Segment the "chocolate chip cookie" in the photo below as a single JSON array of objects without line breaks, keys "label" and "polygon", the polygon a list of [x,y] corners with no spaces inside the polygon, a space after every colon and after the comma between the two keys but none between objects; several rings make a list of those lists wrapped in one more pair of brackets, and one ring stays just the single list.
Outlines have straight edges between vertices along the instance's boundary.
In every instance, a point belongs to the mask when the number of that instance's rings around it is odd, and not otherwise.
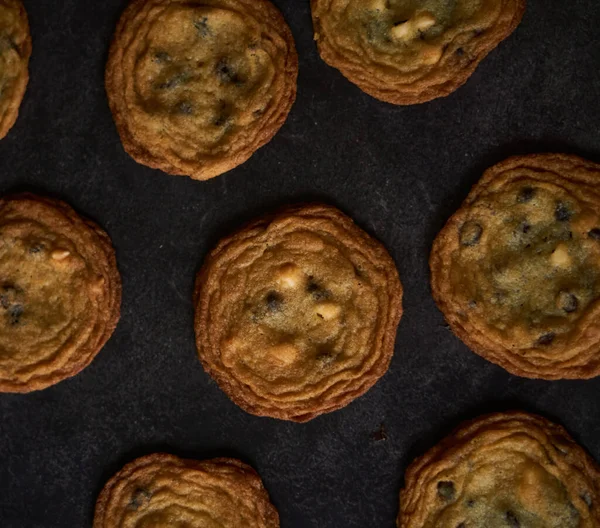
[{"label": "chocolate chip cookie", "polygon": [[578,446],[563,428],[539,416],[518,412],[511,412],[485,416],[463,425],[439,444],[409,466],[405,478],[405,487],[400,494],[400,512],[397,525],[401,528],[592,528],[600,526],[600,468],[582,448]]},{"label": "chocolate chip cookie", "polygon": [[137,162],[177,175],[187,175],[195,179],[204,180],[217,176],[243,163],[259,148],[269,142],[283,124],[295,99],[298,64],[293,37],[280,12],[267,0],[133,0],[121,18],[111,47],[106,72],[106,87],[110,105],[124,148]]},{"label": "chocolate chip cookie", "polygon": [[322,58],[365,92],[378,99],[398,105],[407,105],[425,102],[448,95],[464,84],[487,54],[512,33],[519,24],[525,9],[525,0],[452,0],[311,0],[315,38]]},{"label": "chocolate chip cookie", "polygon": [[261,219],[222,241],[209,256],[197,278],[195,294],[196,313],[195,326],[199,357],[205,369],[233,401],[249,413],[301,422],[307,421],[320,414],[341,408],[366,392],[387,370],[393,353],[396,331],[401,315],[402,288],[394,262],[383,246],[357,227],[352,220],[333,207],[323,204],[291,207]]},{"label": "chocolate chip cookie", "polygon": [[32,46],[27,15],[24,7],[20,0],[0,0],[0,139],[4,138],[17,119],[19,108],[24,95],[29,78],[28,67]]},{"label": "chocolate chip cookie", "polygon": [[120,315],[121,285],[111,242],[107,234],[91,221],[83,219],[70,207],[62,201],[26,194],[0,198],[0,392],[26,392],[42,389],[78,373],[90,363],[112,334]]},{"label": "chocolate chip cookie", "polygon": [[258,474],[249,466],[235,459],[221,458],[205,461],[184,460],[169,454],[152,454],[138,459],[127,465],[106,484],[97,501],[93,528],[114,528],[118,527],[137,528],[211,527],[228,528],[279,528],[279,517]]},{"label": "chocolate chip cookie", "polygon": [[532,155],[509,159],[489,169],[474,187],[461,208],[449,220],[434,242],[430,263],[433,295],[451,328],[472,350],[516,375],[533,378],[557,379],[564,378],[591,378],[600,374],[600,166],[574,156],[560,155]]}]

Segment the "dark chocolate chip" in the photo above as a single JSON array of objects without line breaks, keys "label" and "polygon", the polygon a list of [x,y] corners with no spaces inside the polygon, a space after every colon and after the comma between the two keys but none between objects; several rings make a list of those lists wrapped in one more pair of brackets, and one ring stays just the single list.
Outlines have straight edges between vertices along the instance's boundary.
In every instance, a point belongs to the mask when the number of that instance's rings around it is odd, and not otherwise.
[{"label": "dark chocolate chip", "polygon": [[594,240],[600,241],[600,228],[595,228],[588,232],[589,239],[590,238]]},{"label": "dark chocolate chip", "polygon": [[478,303],[474,300],[470,300],[468,304],[468,307],[472,309],[476,308],[477,304]]},{"label": "dark chocolate chip", "polygon": [[475,29],[474,32],[475,36],[479,36],[483,34],[486,31],[482,29]]},{"label": "dark chocolate chip", "polygon": [[132,510],[137,510],[142,507],[149,503],[152,495],[149,491],[141,488],[139,488],[134,491],[132,495],[129,503],[128,508]]},{"label": "dark chocolate chip", "polygon": [[475,503],[475,500],[473,499],[469,499],[467,502],[467,507],[470,508],[474,507]]},{"label": "dark chocolate chip", "polygon": [[574,213],[569,209],[567,205],[562,202],[558,202],[555,209],[555,217],[557,221],[562,222],[566,222],[570,220]]},{"label": "dark chocolate chip", "polygon": [[267,306],[267,309],[271,312],[278,312],[282,309],[283,303],[283,298],[276,292],[269,292],[266,297],[265,301]]},{"label": "dark chocolate chip", "polygon": [[456,54],[459,56],[464,56],[465,53],[463,48],[457,48],[456,50]]},{"label": "dark chocolate chip", "polygon": [[510,528],[520,528],[521,524],[516,515],[511,511],[507,511],[505,515],[505,518]]},{"label": "dark chocolate chip", "polygon": [[539,345],[549,345],[553,342],[555,337],[555,333],[553,332],[547,332],[539,337],[537,341],[538,346]]},{"label": "dark chocolate chip", "polygon": [[8,313],[10,317],[10,320],[12,325],[16,325],[20,323],[20,319],[22,315],[24,310],[22,305],[20,304],[14,304],[8,308]]},{"label": "dark chocolate chip", "polygon": [[387,432],[384,423],[381,423],[379,429],[371,434],[371,438],[376,442],[386,441],[388,438]]},{"label": "dark chocolate chip", "polygon": [[226,58],[221,58],[218,62],[215,68],[215,73],[222,83],[231,83],[237,85],[243,84],[243,82],[235,71],[233,67],[229,63]]},{"label": "dark chocolate chip", "polygon": [[461,227],[459,235],[460,239],[460,243],[464,246],[473,246],[478,244],[481,238],[483,231],[482,227],[478,223],[472,222],[467,222]]},{"label": "dark chocolate chip", "polygon": [[171,58],[169,54],[163,51],[159,51],[154,54],[154,62],[159,63],[166,63],[171,61]]},{"label": "dark chocolate chip", "polygon": [[198,31],[199,35],[202,37],[206,37],[210,35],[211,33],[210,27],[208,25],[208,17],[202,17],[201,19],[194,21],[194,26]]},{"label": "dark chocolate chip", "polygon": [[41,244],[37,244],[29,248],[29,253],[32,254],[36,254],[40,252],[41,252],[44,247],[44,245],[40,243]]},{"label": "dark chocolate chip", "polygon": [[520,203],[525,203],[529,202],[534,198],[535,194],[535,189],[531,187],[525,187],[520,190],[520,191],[517,197],[517,202]]},{"label": "dark chocolate chip", "polygon": [[175,108],[177,113],[184,115],[192,115],[193,113],[193,108],[192,104],[186,101],[185,101],[178,103]]},{"label": "dark chocolate chip", "polygon": [[437,486],[437,490],[438,496],[444,500],[449,501],[454,500],[455,496],[455,490],[454,483],[450,481],[440,481]]},{"label": "dark chocolate chip", "polygon": [[592,508],[593,503],[591,495],[589,492],[586,491],[581,494],[581,499],[585,502],[588,507],[588,508]]},{"label": "dark chocolate chip", "polygon": [[153,87],[158,90],[166,90],[175,88],[185,83],[189,80],[189,74],[185,72],[181,72],[174,76],[168,80],[162,83],[157,84]]},{"label": "dark chocolate chip", "polygon": [[314,300],[319,301],[327,299],[331,296],[330,292],[324,289],[311,279],[309,277],[309,281],[306,288],[307,293],[308,293],[312,296]]},{"label": "dark chocolate chip", "polygon": [[531,227],[531,226],[527,221],[523,221],[521,224],[520,229],[522,232],[522,233],[526,234],[530,231]]},{"label": "dark chocolate chip", "polygon": [[567,313],[571,313],[575,312],[578,308],[579,303],[577,298],[574,294],[567,292],[563,291],[559,293],[557,304],[559,308],[563,310]]}]

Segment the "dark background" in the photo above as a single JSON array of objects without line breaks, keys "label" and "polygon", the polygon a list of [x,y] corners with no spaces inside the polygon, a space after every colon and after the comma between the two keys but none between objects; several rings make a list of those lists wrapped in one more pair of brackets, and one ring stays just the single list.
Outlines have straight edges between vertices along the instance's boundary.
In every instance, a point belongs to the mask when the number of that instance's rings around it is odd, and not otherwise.
[{"label": "dark background", "polygon": [[[481,64],[469,82],[450,97],[411,107],[395,107],[370,98],[319,59],[313,40],[308,0],[276,0],[294,33],[300,58],[299,95],[287,122],[275,138],[241,167],[206,183],[170,176],[137,164],[123,151],[104,96],[103,71],[109,42],[125,0],[26,0],[33,37],[30,84],[16,125],[0,145],[0,191],[31,190],[61,197],[104,227],[113,239],[123,280],[122,318],[113,337],[89,367],[75,377],[43,391],[24,395],[0,395],[0,527],[90,527],[96,497],[107,479],[125,463],[138,456],[158,450],[198,459],[220,455],[236,456],[257,467],[281,516],[281,528],[393,528],[398,506],[397,496],[406,466],[462,420],[488,411],[517,408],[538,412],[564,424],[596,459],[600,459],[600,378],[590,381],[536,381],[517,378],[476,356],[447,330],[429,292],[427,257],[434,236],[486,168],[512,154],[553,151],[573,152],[600,163],[600,7],[597,0],[531,0],[520,28]],[[338,206],[387,246],[398,265],[405,288],[404,313],[390,370],[367,394],[344,409],[301,425],[248,415],[233,405],[208,377],[197,360],[193,336],[192,283],[203,258],[220,237],[256,215],[289,202],[316,198]],[[379,441],[372,435],[384,423],[388,439]]]}]

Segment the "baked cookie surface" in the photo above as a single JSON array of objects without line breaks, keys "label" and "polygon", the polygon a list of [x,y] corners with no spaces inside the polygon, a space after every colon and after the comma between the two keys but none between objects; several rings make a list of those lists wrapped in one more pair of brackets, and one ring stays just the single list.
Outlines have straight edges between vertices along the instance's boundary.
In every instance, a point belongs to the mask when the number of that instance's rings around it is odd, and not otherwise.
[{"label": "baked cookie surface", "polygon": [[222,241],[208,257],[197,278],[195,295],[196,313],[195,328],[199,357],[205,369],[236,404],[253,414],[303,422],[323,413],[339,409],[367,391],[387,371],[394,349],[396,331],[401,315],[402,288],[394,262],[382,245],[356,226],[350,218],[331,206],[310,205],[292,207],[257,221]]},{"label": "baked cookie surface", "polygon": [[525,0],[311,0],[312,13],[315,36],[321,57],[325,62],[341,71],[343,75],[369,95],[392,104],[405,105],[421,103],[450,94],[467,81],[482,59],[517,28],[525,9]]},{"label": "baked cookie surface", "polygon": [[241,164],[271,139],[283,124],[295,99],[298,64],[293,37],[280,12],[267,0],[134,0],[122,15],[110,50],[106,73],[106,88],[110,105],[124,148],[137,162],[174,174],[205,180],[223,173]]},{"label": "baked cookie surface", "polygon": [[600,374],[600,166],[574,156],[562,155],[533,155],[511,158],[489,169],[474,187],[461,207],[449,220],[435,240],[430,259],[432,291],[435,299],[451,328],[472,350],[516,375],[534,378],[556,379],[565,378],[590,378]]},{"label": "baked cookie surface", "polygon": [[17,119],[19,108],[29,80],[28,66],[32,48],[28,20],[24,5],[18,0],[0,0],[0,140],[6,135]]},{"label": "baked cookie surface", "polygon": [[26,194],[0,198],[0,392],[26,392],[42,389],[78,373],[90,363],[112,334],[120,315],[121,284],[113,249],[108,235],[91,221],[82,218],[66,204],[57,200]]},{"label": "baked cookie surface", "polygon": [[203,461],[184,460],[169,454],[154,454],[137,459],[123,468],[106,484],[97,501],[93,528],[241,528],[279,528],[279,516],[271,502],[259,476],[251,467],[235,459],[222,458]]},{"label": "baked cookie surface", "polygon": [[422,457],[414,461],[407,470],[404,489],[400,492],[400,512],[397,525],[401,528],[592,528],[600,526],[600,468],[583,449],[577,445],[563,428],[539,416],[518,412],[510,412],[484,416],[463,425]]}]

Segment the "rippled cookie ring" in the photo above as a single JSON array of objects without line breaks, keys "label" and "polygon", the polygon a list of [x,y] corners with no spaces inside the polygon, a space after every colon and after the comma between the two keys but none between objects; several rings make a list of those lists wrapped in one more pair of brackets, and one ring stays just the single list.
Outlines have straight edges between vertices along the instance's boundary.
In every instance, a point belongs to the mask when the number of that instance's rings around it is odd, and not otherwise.
[{"label": "rippled cookie ring", "polygon": [[154,454],[137,459],[123,468],[106,484],[97,501],[93,528],[159,528],[190,527],[217,528],[279,528],[279,516],[271,502],[259,476],[251,467],[235,459],[221,458],[203,461],[184,460],[169,454]]},{"label": "rippled cookie ring", "polygon": [[29,78],[28,67],[32,46],[27,15],[24,7],[20,0],[0,0],[0,140],[6,135],[17,119],[19,108],[27,86]]},{"label": "rippled cookie ring", "polygon": [[91,221],[82,218],[66,204],[57,200],[25,194],[0,198],[0,392],[26,392],[42,389],[78,373],[89,364],[113,333],[120,315],[121,285],[111,242],[107,234]]},{"label": "rippled cookie ring", "polygon": [[568,434],[563,428],[539,416],[518,412],[511,412],[484,416],[463,425],[422,457],[414,461],[407,470],[404,489],[400,492],[400,512],[397,525],[402,528],[594,528],[600,525],[600,473],[598,465]]},{"label": "rippled cookie ring", "polygon": [[122,16],[111,47],[106,72],[106,87],[110,105],[124,148],[137,162],[177,175],[187,175],[195,179],[204,180],[217,176],[241,164],[271,139],[283,124],[295,99],[298,63],[292,34],[279,11],[267,0],[133,0]]},{"label": "rippled cookie ring", "polygon": [[396,331],[401,315],[402,288],[394,262],[383,246],[357,227],[352,220],[333,207],[322,205],[292,207],[257,221],[221,242],[207,259],[197,279],[195,296],[196,312],[195,329],[199,356],[205,369],[234,402],[249,413],[301,422],[343,407],[366,392],[387,371],[394,349]]},{"label": "rippled cookie ring", "polygon": [[435,240],[430,260],[432,289],[434,297],[454,333],[478,354],[518,376],[549,379],[572,378],[591,378],[600,374],[600,166],[574,156],[560,155],[533,155],[509,159],[489,169],[474,187],[462,206],[450,219]]},{"label": "rippled cookie ring", "polygon": [[365,92],[378,99],[398,105],[417,104],[448,95],[464,84],[487,54],[514,31],[521,19],[525,8],[525,0],[386,0],[311,0],[315,38],[322,58]]}]

